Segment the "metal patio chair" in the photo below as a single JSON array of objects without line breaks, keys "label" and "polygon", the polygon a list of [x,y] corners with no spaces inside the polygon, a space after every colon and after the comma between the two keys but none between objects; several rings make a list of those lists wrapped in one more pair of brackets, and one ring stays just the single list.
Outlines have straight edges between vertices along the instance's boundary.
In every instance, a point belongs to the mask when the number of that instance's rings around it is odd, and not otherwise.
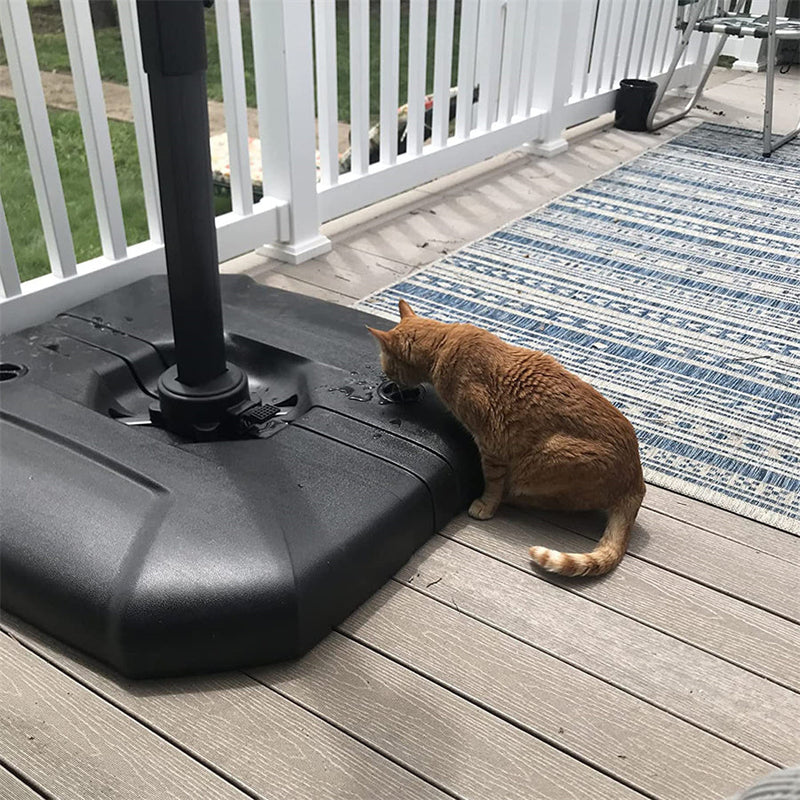
[{"label": "metal patio chair", "polygon": [[[768,48],[766,72],[766,92],[763,125],[763,156],[768,157],[777,149],[800,133],[800,121],[794,130],[776,139],[772,136],[772,114],[774,98],[774,78],[778,40],[800,39],[800,20],[777,16],[777,0],[770,0],[768,14],[755,16],[742,13],[746,0],[678,0],[678,12],[676,26],[682,33],[665,79],[660,84],[647,118],[647,130],[654,131],[686,116],[698,100],[729,36],[767,38]],[[698,84],[686,106],[680,111],[658,120],[655,117],[674,73],[694,33],[707,34],[714,33],[721,34],[719,40]]]}]

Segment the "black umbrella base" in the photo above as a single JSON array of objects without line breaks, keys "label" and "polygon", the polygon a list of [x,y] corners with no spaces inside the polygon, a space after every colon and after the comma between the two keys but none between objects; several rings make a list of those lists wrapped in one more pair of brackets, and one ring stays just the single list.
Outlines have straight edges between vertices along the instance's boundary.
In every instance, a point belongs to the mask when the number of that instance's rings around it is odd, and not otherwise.
[{"label": "black umbrella base", "polygon": [[429,538],[481,492],[480,464],[472,440],[430,391],[404,392],[382,385],[377,349],[364,325],[387,328],[389,323],[358,311],[261,286],[242,276],[221,277],[228,361],[242,370],[261,405],[239,427],[185,436],[158,427],[158,380],[175,361],[166,277],[148,278],[3,340],[0,392],[2,461],[2,552],[0,563],[3,608],[132,677],[164,676],[234,668],[300,656],[374,592]]}]

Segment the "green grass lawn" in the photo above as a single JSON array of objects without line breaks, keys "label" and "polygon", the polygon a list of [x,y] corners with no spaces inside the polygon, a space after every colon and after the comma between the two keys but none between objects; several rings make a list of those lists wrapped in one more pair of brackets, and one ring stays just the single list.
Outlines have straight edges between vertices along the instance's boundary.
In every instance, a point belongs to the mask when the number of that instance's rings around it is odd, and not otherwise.
[{"label": "green grass lawn", "polygon": [[[50,269],[42,228],[14,100],[0,98],[0,190],[21,280],[25,280],[48,273]],[[49,116],[77,260],[81,262],[102,254],[79,117],[77,112],[51,110]],[[133,124],[111,120],[110,127],[127,242],[131,244],[147,240],[148,234],[141,179]],[[220,196],[216,200],[217,214],[230,211],[230,200]]]},{"label": "green grass lawn", "polygon": [[[350,122],[349,71],[349,30],[348,3],[344,0],[337,0],[336,8],[338,103],[340,121]],[[374,122],[378,120],[380,105],[380,69],[381,63],[380,40],[380,3],[376,0],[370,0],[370,112]],[[408,57],[408,30],[409,2],[402,0],[401,9],[399,76],[399,106],[407,102]],[[429,2],[427,38],[427,60],[426,93],[433,91],[433,66],[435,39],[436,0]],[[455,31],[451,72],[451,85],[455,85],[457,62],[461,3],[457,1],[455,15]]]},{"label": "green grass lawn", "polygon": [[[50,267],[14,100],[0,98],[0,189],[17,262],[23,280],[47,273]],[[50,120],[77,258],[80,262],[102,254],[79,117],[76,112],[51,110]],[[127,241],[131,244],[148,239],[141,180],[133,124],[110,120],[110,129],[120,190]],[[59,7],[53,0],[28,0],[40,70],[69,73],[70,67]],[[349,122],[349,33],[348,4],[340,0],[337,4],[337,43],[339,119]],[[96,30],[95,37],[102,79],[125,84],[127,79],[119,31],[116,27]],[[379,113],[380,29],[380,3],[370,0],[370,53],[371,71],[370,102],[373,121]],[[209,59],[207,79],[209,99],[222,100],[222,94],[216,25],[213,10],[205,13]],[[247,5],[242,5],[242,24],[247,104],[255,107],[255,84],[253,63],[251,22]],[[399,105],[407,101],[408,1],[403,0],[401,8]],[[432,91],[436,2],[432,0],[429,11],[427,91]],[[230,198],[215,197],[217,215],[230,211]],[[0,64],[6,64],[5,52],[0,40]],[[461,3],[456,3],[456,33],[458,29]],[[457,62],[457,41],[453,58],[453,70]]]},{"label": "green grass lawn", "polygon": [[[58,4],[45,0],[30,6],[31,20],[40,69],[45,72],[51,71],[70,73],[69,59]],[[349,77],[349,29],[348,2],[339,0],[336,5],[337,26],[337,62],[339,119],[348,123],[350,118]],[[127,79],[120,34],[116,27],[95,30],[95,38],[101,75],[104,81],[127,83]],[[370,98],[371,114],[376,120],[379,113],[380,29],[380,4],[378,0],[370,0]],[[208,56],[207,86],[209,99],[222,101],[222,92],[217,34],[214,11],[209,9],[206,13],[206,25]],[[245,3],[241,16],[247,104],[253,108],[256,104],[251,22],[248,7]],[[401,7],[399,104],[405,103],[407,98],[408,0],[404,0]],[[432,0],[429,6],[427,91],[432,92],[436,2]],[[461,3],[457,3],[453,67],[457,64],[458,46],[458,30]],[[5,53],[0,43],[0,64],[6,64]]]},{"label": "green grass lawn", "polygon": [[[44,72],[70,73],[70,65],[59,5],[52,2],[40,2],[35,4],[29,4],[34,39],[40,70]],[[95,39],[101,76],[104,81],[127,84],[127,77],[120,33],[118,28],[95,29]],[[209,49],[208,88],[209,99],[222,100],[222,93],[217,36],[214,13],[210,10],[206,15],[207,40]],[[252,42],[249,15],[243,21],[243,43],[245,55],[248,104],[255,107],[255,88],[252,64]],[[5,52],[0,42],[0,64],[7,64]]]},{"label": "green grass lawn", "polygon": [[[0,98],[0,189],[21,279],[25,280],[49,272],[50,267],[21,131],[14,100]],[[102,254],[79,117],[76,112],[52,110],[49,115],[77,258],[79,262]],[[133,124],[111,121],[110,130],[118,177],[127,242],[134,243],[148,239],[141,180]]]}]

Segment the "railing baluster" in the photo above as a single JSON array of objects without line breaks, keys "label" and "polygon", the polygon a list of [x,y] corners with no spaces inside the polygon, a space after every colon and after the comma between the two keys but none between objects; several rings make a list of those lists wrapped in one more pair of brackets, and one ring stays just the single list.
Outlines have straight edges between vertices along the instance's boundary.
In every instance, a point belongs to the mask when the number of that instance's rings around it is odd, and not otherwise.
[{"label": "railing baluster", "polygon": [[61,0],[61,11],[81,124],[101,243],[104,257],[116,261],[125,257],[127,248],[118,184],[105,106],[88,0]]},{"label": "railing baluster", "polygon": [[426,73],[427,67],[427,32],[429,7],[428,0],[410,0],[409,23],[408,88],[408,114],[406,134],[407,142],[407,154],[418,155],[422,152],[425,105]]},{"label": "railing baluster", "polygon": [[522,47],[519,88],[516,103],[516,114],[522,116],[528,116],[531,110],[534,75],[534,64],[536,37],[542,25],[542,3],[537,0],[527,0],[524,29],[522,41]]},{"label": "railing baluster", "polygon": [[611,0],[599,0],[591,60],[589,88],[592,95],[600,94],[604,75],[606,71],[606,60],[608,52],[608,45],[610,22]]},{"label": "railing baluster", "polygon": [[640,6],[643,0],[632,0],[632,7],[628,7],[628,13],[626,19],[630,20],[629,25],[626,29],[621,38],[621,43],[627,43],[627,48],[624,60],[621,77],[626,78],[631,77],[630,71],[633,60],[633,55],[638,43],[639,20]]},{"label": "railing baluster", "polygon": [[582,99],[586,94],[588,83],[592,42],[592,37],[597,11],[597,0],[587,2],[585,0],[573,8],[577,13],[577,18],[573,23],[575,27],[574,32],[576,45],[574,62],[571,100]]},{"label": "railing baluster", "polygon": [[667,4],[660,4],[656,3],[656,8],[653,15],[653,26],[654,30],[652,38],[650,40],[649,55],[646,61],[647,69],[646,76],[648,78],[654,74],[658,63],[656,59],[656,53],[661,42],[665,8],[671,14],[671,7],[667,9]]},{"label": "railing baluster", "polygon": [[628,4],[627,0],[612,0],[611,15],[605,61],[603,79],[601,83],[601,90],[614,89],[618,78],[618,67],[620,60],[620,50],[623,45],[630,42],[628,19],[626,15]]},{"label": "railing baluster", "polygon": [[477,129],[482,132],[489,131],[496,117],[497,94],[500,60],[500,53],[497,45],[501,16],[501,4],[496,0],[481,0],[478,33],[478,50],[476,70],[480,92],[477,113]]},{"label": "railing baluster", "polygon": [[638,32],[637,39],[639,42],[639,51],[635,63],[636,65],[635,78],[643,78],[644,60],[648,39],[651,29],[651,21],[653,14],[653,6],[659,0],[641,0],[647,5],[643,16],[643,20]]},{"label": "railing baluster", "polygon": [[335,185],[338,181],[339,168],[338,155],[338,112],[336,42],[336,20],[334,0],[314,0],[318,124],[321,171],[321,183],[326,186]]},{"label": "railing baluster", "polygon": [[473,124],[473,91],[475,83],[476,69],[476,56],[478,25],[479,5],[477,0],[463,0],[461,10],[461,19],[459,39],[458,84],[455,136],[460,139],[465,139],[469,137]]},{"label": "railing baluster", "polygon": [[432,143],[439,147],[445,147],[449,134],[449,117],[451,72],[455,5],[454,0],[437,0],[436,15],[433,119]]},{"label": "railing baluster", "polygon": [[498,121],[507,124],[514,115],[520,80],[522,48],[522,38],[525,26],[526,4],[525,0],[508,0],[505,7],[505,23],[501,49],[502,55],[500,78],[498,113]]},{"label": "railing baluster", "polygon": [[215,7],[220,63],[230,170],[231,203],[233,212],[243,216],[253,212],[253,196],[250,164],[245,76],[239,5],[238,0],[217,0]]},{"label": "railing baluster", "polygon": [[400,0],[381,0],[380,15],[380,164],[389,165],[396,163],[398,143],[397,139],[399,94],[399,44],[400,22]]},{"label": "railing baluster", "polygon": [[63,191],[41,81],[27,5],[23,0],[2,1],[0,5],[0,24],[29,163],[52,273],[60,279],[76,274],[76,260]]},{"label": "railing baluster", "polygon": [[351,169],[353,174],[357,176],[365,174],[368,170],[369,164],[370,93],[369,88],[370,73],[369,54],[369,4],[358,0],[350,0],[349,5],[350,86],[351,130]]},{"label": "railing baluster", "polygon": [[5,298],[21,294],[19,275],[9,231],[3,207],[2,198],[0,198],[0,297]]},{"label": "railing baluster", "polygon": [[673,46],[676,42],[673,20],[675,15],[675,9],[670,6],[665,6],[662,10],[661,27],[654,54],[654,59],[653,74],[658,74],[665,71],[666,67],[665,62],[668,57],[667,54],[674,52]]},{"label": "railing baluster", "polygon": [[163,242],[159,193],[155,159],[154,143],[147,77],[143,69],[138,23],[135,0],[117,0],[119,24],[131,101],[136,139],[139,158],[149,236],[150,240],[157,243]]}]

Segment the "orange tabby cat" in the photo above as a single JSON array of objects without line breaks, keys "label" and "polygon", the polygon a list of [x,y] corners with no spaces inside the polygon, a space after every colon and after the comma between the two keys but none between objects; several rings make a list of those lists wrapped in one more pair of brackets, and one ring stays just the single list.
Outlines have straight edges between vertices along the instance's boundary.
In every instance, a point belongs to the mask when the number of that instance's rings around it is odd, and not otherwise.
[{"label": "orange tabby cat", "polygon": [[485,484],[483,494],[470,505],[469,515],[483,521],[493,516],[502,500],[545,509],[579,510],[602,509],[608,512],[607,528],[597,547],[590,553],[564,553],[541,547],[530,548],[531,559],[544,569],[566,575],[601,575],[617,565],[625,553],[631,529],[645,493],[636,435],[629,421],[595,389],[571,373],[547,354],[508,344],[487,331],[468,324],[447,324],[417,316],[407,303],[399,301],[401,322],[390,331],[369,330],[380,342],[382,366],[388,378],[405,387],[429,381],[445,404],[471,433],[479,449]]}]

